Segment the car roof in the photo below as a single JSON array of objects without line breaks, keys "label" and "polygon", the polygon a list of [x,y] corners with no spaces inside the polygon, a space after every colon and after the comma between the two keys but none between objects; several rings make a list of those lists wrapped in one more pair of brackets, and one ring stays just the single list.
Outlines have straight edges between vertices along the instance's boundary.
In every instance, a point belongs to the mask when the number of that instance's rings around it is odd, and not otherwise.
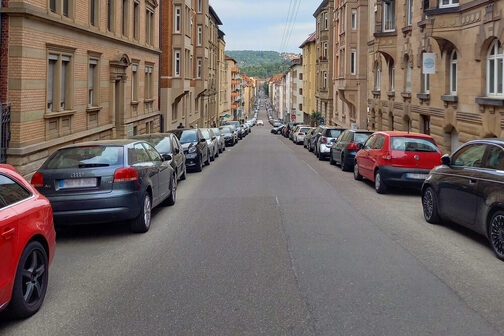
[{"label": "car roof", "polygon": [[173,133],[148,133],[150,134],[138,135],[130,137],[128,138],[133,139],[141,140],[146,139],[153,137],[167,137],[174,136]]},{"label": "car roof", "polygon": [[504,138],[487,138],[483,139],[479,139],[470,141],[465,144],[468,145],[466,144],[478,143],[489,143],[498,144],[502,146],[504,146]]},{"label": "car roof", "polygon": [[366,133],[370,134],[374,133],[373,131],[365,130],[357,130],[349,129],[351,130],[347,130],[347,131],[355,133]]},{"label": "car roof", "polygon": [[403,131],[379,131],[374,133],[378,134],[382,134],[387,135],[393,137],[412,137],[423,138],[427,138],[431,139],[433,137],[432,136],[420,133],[407,132]]},{"label": "car roof", "polygon": [[86,146],[124,146],[139,142],[142,140],[134,139],[120,139],[116,140],[106,140],[92,141],[77,143],[61,147],[60,149],[72,148]]}]

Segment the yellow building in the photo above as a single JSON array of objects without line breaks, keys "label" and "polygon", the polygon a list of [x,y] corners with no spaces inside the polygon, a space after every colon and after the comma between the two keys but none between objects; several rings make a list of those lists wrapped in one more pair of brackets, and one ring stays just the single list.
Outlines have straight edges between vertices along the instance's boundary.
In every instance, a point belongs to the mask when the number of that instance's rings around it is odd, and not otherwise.
[{"label": "yellow building", "polygon": [[315,92],[316,70],[316,33],[312,33],[303,43],[300,47],[302,49],[303,57],[303,102],[304,122],[309,123],[311,119],[311,115],[316,109]]}]

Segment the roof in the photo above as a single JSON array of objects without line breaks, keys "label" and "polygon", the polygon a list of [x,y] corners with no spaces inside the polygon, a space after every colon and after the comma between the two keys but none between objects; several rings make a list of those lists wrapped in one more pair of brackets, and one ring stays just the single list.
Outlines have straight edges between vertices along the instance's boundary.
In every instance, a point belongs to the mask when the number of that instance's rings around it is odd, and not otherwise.
[{"label": "roof", "polygon": [[223,24],[222,22],[214,10],[212,6],[209,6],[209,10],[210,14],[214,19],[217,24],[217,25],[221,25]]},{"label": "roof", "polygon": [[235,60],[231,57],[227,55],[225,55],[225,60],[230,60],[234,62],[236,65],[237,61]]},{"label": "roof", "polygon": [[299,48],[303,48],[306,45],[311,43],[315,43],[316,41],[316,32],[312,32],[314,33],[310,34],[308,38],[303,42]]},{"label": "roof", "polygon": [[312,16],[317,17],[318,14],[328,6],[329,0],[326,0],[322,1],[322,2]]}]

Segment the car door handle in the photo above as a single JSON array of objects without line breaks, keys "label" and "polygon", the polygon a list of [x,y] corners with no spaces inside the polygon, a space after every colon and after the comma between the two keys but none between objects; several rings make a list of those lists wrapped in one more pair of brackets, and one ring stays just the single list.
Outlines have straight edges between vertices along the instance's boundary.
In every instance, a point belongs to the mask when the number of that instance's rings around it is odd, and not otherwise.
[{"label": "car door handle", "polygon": [[472,185],[477,183],[477,180],[473,179],[469,179],[469,184],[471,184]]},{"label": "car door handle", "polygon": [[15,228],[11,228],[7,230],[1,234],[2,238],[6,240],[7,240],[11,239],[14,235],[15,231]]}]

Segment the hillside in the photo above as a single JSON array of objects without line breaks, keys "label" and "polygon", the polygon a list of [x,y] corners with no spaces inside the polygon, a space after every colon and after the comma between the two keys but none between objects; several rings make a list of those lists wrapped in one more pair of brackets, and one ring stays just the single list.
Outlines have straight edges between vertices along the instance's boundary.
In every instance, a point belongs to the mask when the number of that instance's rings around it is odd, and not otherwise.
[{"label": "hillside", "polygon": [[281,54],[275,51],[262,51],[240,50],[238,51],[226,51],[226,54],[236,60],[243,74],[252,77],[266,78],[271,77],[276,74],[283,73],[288,69],[292,59],[297,56],[293,54]]}]

